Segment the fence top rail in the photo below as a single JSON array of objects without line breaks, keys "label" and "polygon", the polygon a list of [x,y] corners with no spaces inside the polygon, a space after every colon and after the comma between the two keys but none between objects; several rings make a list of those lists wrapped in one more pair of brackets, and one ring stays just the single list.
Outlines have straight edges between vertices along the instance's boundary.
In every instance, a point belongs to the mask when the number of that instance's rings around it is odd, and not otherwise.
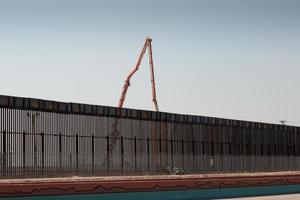
[{"label": "fence top rail", "polygon": [[300,132],[300,127],[294,126],[247,121],[241,120],[228,119],[211,117],[191,115],[162,112],[124,108],[120,109],[116,107],[97,105],[84,104],[78,103],[68,102],[62,102],[46,100],[31,98],[27,98],[10,96],[0,95],[0,108],[4,108],[13,109],[34,111],[47,112],[66,114],[82,115],[93,116],[102,116],[116,118],[116,117],[121,118],[137,120],[148,120],[153,121],[177,123],[190,124],[200,124],[210,126],[234,127],[244,128],[267,129],[280,130],[285,131],[296,132]]}]

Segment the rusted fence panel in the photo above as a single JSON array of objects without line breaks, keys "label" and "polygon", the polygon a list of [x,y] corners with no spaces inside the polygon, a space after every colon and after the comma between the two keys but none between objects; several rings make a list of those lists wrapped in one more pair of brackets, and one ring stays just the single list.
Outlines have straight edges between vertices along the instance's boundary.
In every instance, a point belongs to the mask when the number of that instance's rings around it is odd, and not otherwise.
[{"label": "rusted fence panel", "polygon": [[[122,109],[119,113],[117,108],[112,107],[50,101],[35,99],[6,96],[0,96],[0,178],[47,177],[69,176],[120,175],[161,174],[246,172],[299,170],[300,142],[300,128],[296,127],[198,116],[185,115],[130,109]],[[113,125],[119,117],[117,131],[120,133],[116,136],[112,135]],[[115,140],[115,146],[109,145]]]}]

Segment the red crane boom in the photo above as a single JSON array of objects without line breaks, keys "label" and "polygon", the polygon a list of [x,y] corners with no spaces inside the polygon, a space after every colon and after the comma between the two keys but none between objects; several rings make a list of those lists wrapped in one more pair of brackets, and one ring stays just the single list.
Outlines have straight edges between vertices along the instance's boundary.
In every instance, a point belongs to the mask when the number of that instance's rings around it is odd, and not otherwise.
[{"label": "red crane boom", "polygon": [[121,95],[118,106],[117,115],[112,126],[112,131],[109,138],[108,139],[109,141],[107,155],[106,159],[103,160],[103,165],[106,161],[108,170],[109,172],[109,167],[112,163],[112,154],[114,150],[116,145],[116,141],[120,133],[118,130],[118,125],[121,113],[121,108],[123,108],[123,106],[129,86],[130,86],[130,80],[134,74],[138,71],[139,68],[145,53],[148,47],[149,57],[150,71],[152,87],[152,100],[154,104],[155,108],[156,111],[160,111],[159,110],[156,98],[156,90],[155,85],[154,70],[152,52],[152,48],[151,44],[152,40],[151,38],[147,37],[144,45],[140,54],[136,65],[132,71],[129,74],[126,79],[122,90]]},{"label": "red crane boom", "polygon": [[128,89],[130,85],[130,80],[133,75],[137,72],[139,68],[144,56],[147,49],[148,47],[149,57],[150,70],[152,89],[152,100],[154,104],[156,112],[157,111],[159,111],[158,104],[156,98],[155,78],[154,75],[153,57],[152,55],[152,44],[151,46],[152,39],[148,37],[147,37],[144,45],[140,54],[136,65],[133,69],[129,74],[126,79],[122,90],[121,95],[118,106],[118,108],[122,108],[125,100]]}]

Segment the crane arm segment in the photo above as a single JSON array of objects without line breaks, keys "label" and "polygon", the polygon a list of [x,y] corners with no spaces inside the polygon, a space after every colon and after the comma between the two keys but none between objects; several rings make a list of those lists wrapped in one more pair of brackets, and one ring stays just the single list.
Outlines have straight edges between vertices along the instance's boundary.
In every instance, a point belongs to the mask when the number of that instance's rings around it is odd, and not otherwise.
[{"label": "crane arm segment", "polygon": [[136,65],[131,72],[130,72],[125,81],[121,94],[118,106],[118,108],[122,108],[126,97],[127,91],[130,85],[130,80],[132,76],[137,72],[135,71],[138,71],[140,65],[143,58],[148,45],[148,41],[147,38],[140,54]]},{"label": "crane arm segment", "polygon": [[153,63],[152,48],[151,42],[149,42],[149,56],[150,72],[151,77],[152,91],[152,100],[154,104],[156,112],[157,111],[159,111],[158,104],[156,98],[156,91],[155,84],[154,69]]},{"label": "crane arm segment", "polygon": [[121,94],[119,101],[118,108],[122,108],[125,100],[128,89],[130,85],[130,81],[132,76],[137,72],[139,68],[143,58],[147,49],[148,47],[149,49],[149,58],[150,70],[152,86],[152,95],[153,99],[152,100],[154,104],[156,112],[157,111],[159,111],[157,102],[156,97],[155,81],[154,76],[153,58],[152,55],[152,48],[151,44],[152,40],[151,38],[147,37],[144,45],[138,59],[137,63],[133,69],[128,75],[125,81]]},{"label": "crane arm segment", "polygon": [[147,37],[144,45],[140,54],[137,62],[135,66],[132,70],[128,75],[125,81],[121,94],[119,101],[117,113],[117,115],[112,125],[112,131],[110,135],[110,138],[108,146],[108,152],[107,157],[101,162],[105,163],[106,161],[108,168],[109,168],[111,161],[112,163],[111,155],[115,148],[116,144],[116,139],[120,134],[119,130],[118,132],[118,127],[119,121],[121,114],[121,108],[123,108],[123,106],[129,86],[130,86],[130,80],[133,75],[137,72],[139,68],[146,51],[148,47],[149,49],[149,57],[150,71],[152,87],[152,95],[153,99],[152,100],[154,104],[155,108],[156,111],[160,111],[159,110],[156,98],[156,92],[154,74],[154,70],[152,53],[152,49],[151,42],[152,42],[151,38]]}]

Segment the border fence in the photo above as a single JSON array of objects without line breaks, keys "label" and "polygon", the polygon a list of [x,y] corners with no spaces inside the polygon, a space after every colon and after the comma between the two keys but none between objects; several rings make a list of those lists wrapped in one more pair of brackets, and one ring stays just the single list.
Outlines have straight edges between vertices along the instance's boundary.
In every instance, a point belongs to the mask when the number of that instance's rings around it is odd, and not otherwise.
[{"label": "border fence", "polygon": [[[5,96],[0,96],[0,178],[51,177],[75,176],[123,175],[166,174],[213,173],[276,171],[300,170],[300,127],[234,120],[199,116],[185,115],[130,109],[118,109],[114,107],[59,102],[36,99]],[[118,135],[112,134],[114,124],[118,118],[117,125]],[[109,145],[112,141],[116,142],[114,146]]]}]

